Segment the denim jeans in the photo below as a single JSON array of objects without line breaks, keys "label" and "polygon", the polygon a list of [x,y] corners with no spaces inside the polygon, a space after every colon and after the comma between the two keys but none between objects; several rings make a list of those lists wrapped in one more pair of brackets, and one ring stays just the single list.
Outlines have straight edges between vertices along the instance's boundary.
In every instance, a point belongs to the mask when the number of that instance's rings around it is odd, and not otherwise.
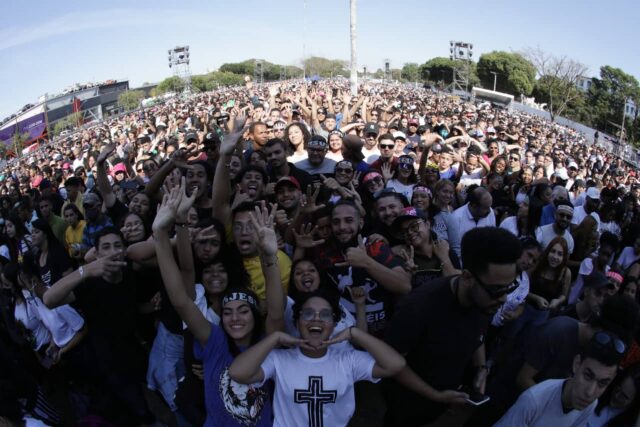
[{"label": "denim jeans", "polygon": [[174,334],[168,331],[162,323],[159,323],[157,334],[152,347],[149,357],[149,365],[147,375],[147,385],[149,389],[159,391],[173,412],[177,409],[174,400],[179,381],[185,374],[185,370],[183,354],[184,339],[182,335]]}]

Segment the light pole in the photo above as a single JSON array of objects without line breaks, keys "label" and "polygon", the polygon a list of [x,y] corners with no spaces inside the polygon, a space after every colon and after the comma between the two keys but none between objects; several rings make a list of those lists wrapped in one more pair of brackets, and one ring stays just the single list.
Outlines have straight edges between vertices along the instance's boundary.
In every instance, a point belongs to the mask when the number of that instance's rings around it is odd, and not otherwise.
[{"label": "light pole", "polygon": [[494,91],[495,93],[496,89],[497,79],[497,74],[499,73],[492,71],[491,70],[491,74],[495,75],[494,76],[493,92]]},{"label": "light pole", "polygon": [[350,24],[351,46],[351,61],[350,80],[351,92],[352,96],[357,96],[357,87],[358,89],[357,80],[357,39],[356,0],[350,0]]}]

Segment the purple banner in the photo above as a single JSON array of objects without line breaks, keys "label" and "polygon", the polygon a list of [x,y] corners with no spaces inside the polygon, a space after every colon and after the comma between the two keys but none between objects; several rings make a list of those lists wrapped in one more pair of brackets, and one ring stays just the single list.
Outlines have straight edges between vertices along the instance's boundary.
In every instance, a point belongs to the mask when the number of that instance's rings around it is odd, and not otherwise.
[{"label": "purple banner", "polygon": [[[21,134],[28,133],[30,140],[40,137],[46,129],[45,117],[44,113],[40,113],[26,119],[18,122],[17,126]],[[4,129],[0,130],[0,141],[8,145],[13,143],[12,139],[16,132],[16,126],[15,124]]]}]

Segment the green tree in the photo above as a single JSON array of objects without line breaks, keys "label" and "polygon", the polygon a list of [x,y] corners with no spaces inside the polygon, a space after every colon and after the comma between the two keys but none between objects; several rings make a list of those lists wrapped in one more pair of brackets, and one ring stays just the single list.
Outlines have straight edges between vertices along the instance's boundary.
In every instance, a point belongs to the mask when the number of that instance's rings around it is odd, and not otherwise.
[{"label": "green tree", "polygon": [[490,53],[484,54],[480,56],[477,66],[477,74],[482,85],[486,88],[493,88],[494,78],[493,72],[498,72],[496,90],[517,96],[521,94],[526,95],[530,95],[534,89],[536,72],[535,66],[520,54],[501,51],[495,51]]},{"label": "green tree", "polygon": [[[600,77],[592,79],[593,82],[588,94],[588,101],[594,115],[592,125],[602,130],[607,130],[611,123],[616,124],[621,123],[625,106],[627,100],[632,100],[636,105],[640,105],[640,86],[637,79],[633,76],[626,73],[621,69],[609,66],[604,66],[600,68]],[[625,118],[625,129],[626,135],[633,137],[639,133],[636,127],[637,122],[636,118]],[[632,142],[636,142],[634,138]]]},{"label": "green tree", "polygon": [[191,77],[191,86],[194,92],[204,92],[208,90],[207,84],[209,80],[205,77],[207,76],[200,75],[196,75]]},{"label": "green tree", "polygon": [[140,107],[140,103],[145,97],[144,92],[139,90],[130,90],[122,93],[118,96],[118,104],[122,107],[127,111],[134,110]]},{"label": "green tree", "polygon": [[251,65],[251,60],[247,60],[239,63],[226,63],[220,66],[219,69],[220,72],[227,72],[236,74],[247,75],[253,75],[254,71],[255,59]]},{"label": "green tree", "polygon": [[162,81],[158,84],[157,89],[158,93],[162,94],[168,92],[175,92],[177,93],[182,92],[185,86],[185,82],[177,76],[174,76],[167,78]]},{"label": "green tree", "polygon": [[422,80],[420,65],[416,63],[404,63],[401,73],[402,78],[408,81],[413,82],[417,81]]},{"label": "green tree", "polygon": [[433,82],[443,81],[446,85],[452,83],[453,73],[453,69],[455,65],[455,61],[444,57],[434,57],[419,67],[423,79]]},{"label": "green tree", "polygon": [[308,57],[303,61],[305,68],[307,77],[317,75],[321,77],[330,77],[338,75],[347,76],[349,75],[348,62],[343,60],[335,60],[319,57]]}]

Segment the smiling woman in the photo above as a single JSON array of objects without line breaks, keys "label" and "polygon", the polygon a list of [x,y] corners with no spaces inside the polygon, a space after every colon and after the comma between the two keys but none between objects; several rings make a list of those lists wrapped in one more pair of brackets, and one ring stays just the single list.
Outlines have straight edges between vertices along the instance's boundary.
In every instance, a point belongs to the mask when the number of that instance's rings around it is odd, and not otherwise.
[{"label": "smiling woman", "polygon": [[[301,295],[293,310],[300,339],[281,332],[274,333],[236,358],[230,368],[231,377],[239,382],[247,384],[258,383],[263,384],[269,379],[274,379],[276,386],[274,401],[274,425],[319,425],[346,426],[355,410],[354,383],[358,381],[378,382],[380,378],[394,375],[404,367],[404,358],[386,344],[363,331],[353,327],[347,328],[330,339],[340,315],[338,297],[335,293],[318,290]],[[341,351],[333,345],[345,340],[365,350]],[[286,346],[294,348],[279,350],[277,346]]]}]

